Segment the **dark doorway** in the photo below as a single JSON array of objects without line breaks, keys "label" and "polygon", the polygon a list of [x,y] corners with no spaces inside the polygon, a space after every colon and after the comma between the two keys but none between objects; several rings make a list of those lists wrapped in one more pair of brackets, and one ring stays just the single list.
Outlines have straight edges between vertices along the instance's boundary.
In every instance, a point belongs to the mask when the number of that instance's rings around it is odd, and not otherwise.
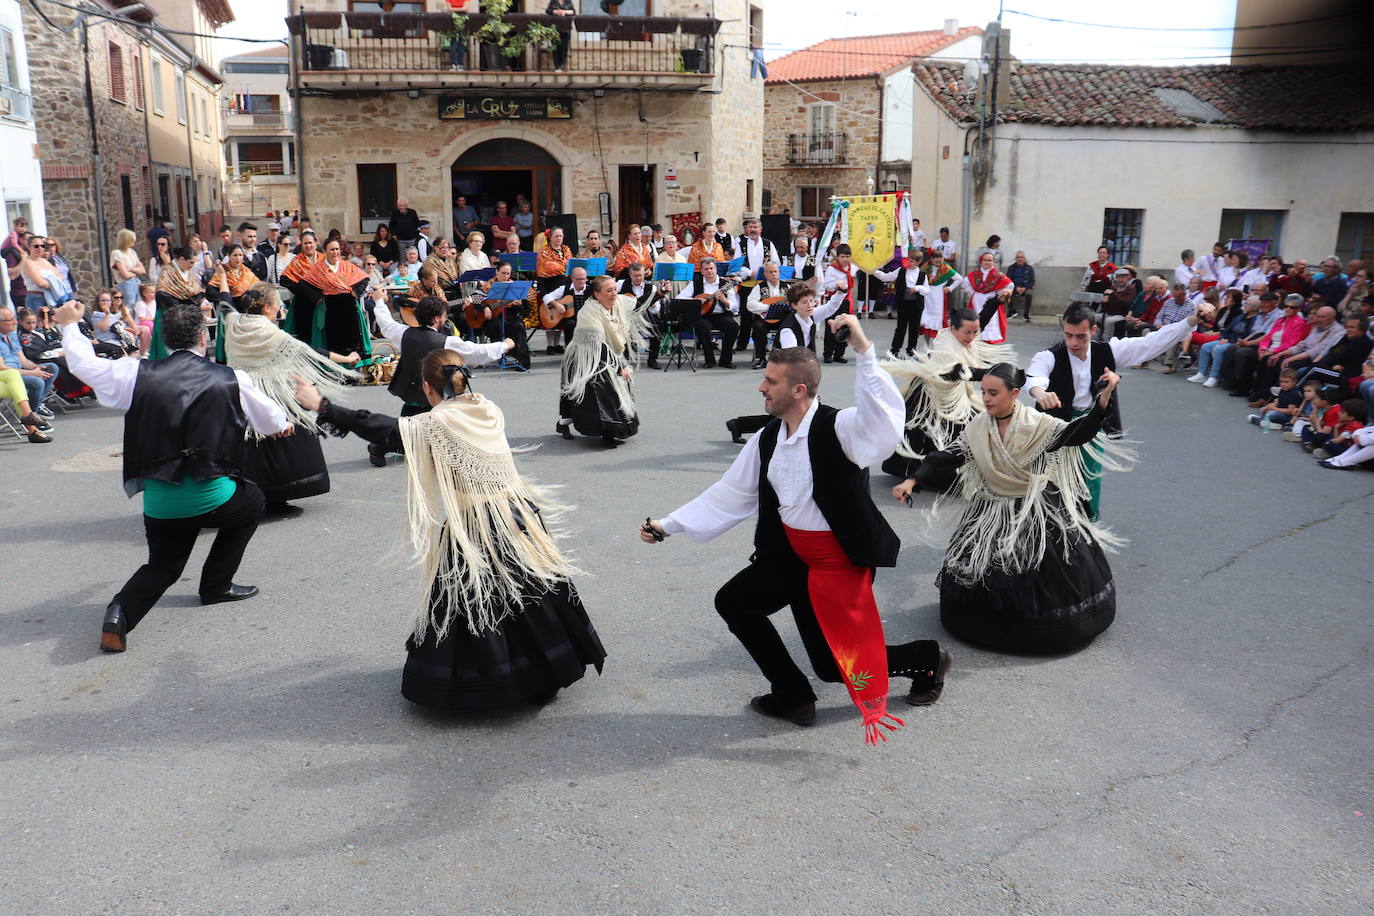
[{"label": "dark doorway", "polygon": [[517,210],[517,199],[521,196],[528,198],[535,216],[534,230],[537,234],[544,227],[547,215],[561,213],[561,168],[556,160],[544,149],[525,141],[510,139],[498,139],[481,143],[464,152],[452,165],[452,190],[450,204],[461,193],[476,210],[482,223],[488,226],[498,201],[505,201],[512,216]]},{"label": "dark doorway", "polygon": [[620,223],[616,233],[618,241],[624,242],[624,234],[630,224],[652,224],[654,215],[653,203],[654,199],[653,186],[655,167],[651,165],[647,169],[640,165],[629,166],[623,165],[619,167],[619,217]]},{"label": "dark doorway", "polygon": [[134,224],[133,206],[130,175],[120,175],[120,186],[123,221],[123,227],[133,230]]}]

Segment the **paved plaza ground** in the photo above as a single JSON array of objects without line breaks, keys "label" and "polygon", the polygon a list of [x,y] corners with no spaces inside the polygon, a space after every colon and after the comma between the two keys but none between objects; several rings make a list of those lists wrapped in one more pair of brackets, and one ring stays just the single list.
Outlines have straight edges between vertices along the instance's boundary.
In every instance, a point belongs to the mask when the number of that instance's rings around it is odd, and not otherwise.
[{"label": "paved plaza ground", "polygon": [[[504,408],[523,470],[576,505],[565,542],[588,573],[577,581],[611,658],[547,707],[499,715],[440,715],[414,707],[399,695],[404,619],[418,582],[385,559],[400,537],[404,468],[372,469],[358,439],[327,442],[334,489],[296,519],[262,526],[237,580],[262,587],[256,600],[201,608],[194,584],[210,538],[202,537],[187,573],[115,657],[97,651],[100,616],[113,591],[145,556],[138,501],[122,497],[117,468],[122,416],[101,407],[59,416],[54,446],[2,441],[5,564],[0,569],[0,913],[1087,913],[1368,913],[1374,894],[1374,766],[1370,552],[1374,473],[1325,471],[1296,447],[1246,424],[1242,401],[1150,371],[1125,371],[1121,406],[1142,459],[1134,472],[1105,480],[1104,516],[1131,544],[1112,560],[1119,589],[1118,622],[1091,647],[1065,658],[1003,657],[957,644],[945,698],[926,710],[893,704],[908,725],[877,749],[864,746],[856,712],[838,685],[821,685],[817,727],[803,730],[751,714],[746,701],[766,687],[713,610],[712,594],[750,555],[751,524],[702,547],[679,537],[651,549],[635,533],[646,515],[662,516],[715,480],[735,454],[722,421],[759,408],[751,370],[640,374],[641,434],[617,450],[554,438],[556,364],[541,356],[529,377],[479,375],[475,384]],[[884,512],[905,542],[898,569],[881,571],[876,587],[890,642],[941,634],[934,582],[942,551],[916,541],[919,513],[883,499]],[[851,404],[852,367],[826,367],[823,399]],[[1056,332],[1017,324],[1013,339],[1023,363]],[[350,405],[391,412],[398,404],[383,389],[358,389]],[[880,501],[892,481],[874,474]]]}]

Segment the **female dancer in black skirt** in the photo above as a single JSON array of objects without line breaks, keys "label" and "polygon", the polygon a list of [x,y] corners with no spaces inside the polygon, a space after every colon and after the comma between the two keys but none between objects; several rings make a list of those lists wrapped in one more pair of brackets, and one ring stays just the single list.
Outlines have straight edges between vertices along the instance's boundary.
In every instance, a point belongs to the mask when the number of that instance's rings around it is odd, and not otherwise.
[{"label": "female dancer in black skirt", "polygon": [[503,413],[491,401],[469,390],[460,355],[448,349],[427,354],[422,364],[422,389],[433,409],[427,413],[399,419],[329,403],[309,383],[299,381],[295,395],[302,407],[315,411],[321,426],[343,436],[349,431],[407,456],[408,543],[424,574],[411,623],[401,693],[416,704],[449,709],[487,709],[525,702],[543,703],[582,677],[588,664],[600,671],[606,654],[570,579],[574,570],[542,519],[559,507],[518,474],[506,436]]},{"label": "female dancer in black skirt", "polygon": [[989,367],[981,382],[984,411],[970,422],[952,449],[929,455],[917,471],[917,481],[958,470],[955,488],[936,502],[935,517],[958,510],[955,500],[967,500],[949,543],[939,581],[942,625],[960,639],[995,650],[1026,653],[1058,653],[1084,646],[1111,625],[1115,615],[1115,588],[1103,549],[1121,542],[1090,519],[1083,463],[1084,450],[1113,450],[1118,461],[1125,453],[1119,444],[1095,438],[1106,415],[1105,406],[1120,377],[1106,370],[1095,385],[1100,391],[1090,411],[1068,423],[1018,403],[1023,374],[1009,363]]}]

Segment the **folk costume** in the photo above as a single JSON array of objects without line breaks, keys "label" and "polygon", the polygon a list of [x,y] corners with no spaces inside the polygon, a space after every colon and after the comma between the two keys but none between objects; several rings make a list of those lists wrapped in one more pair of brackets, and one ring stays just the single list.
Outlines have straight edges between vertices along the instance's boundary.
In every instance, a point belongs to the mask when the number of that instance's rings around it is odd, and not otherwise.
[{"label": "folk costume", "polygon": [[230,296],[236,309],[240,309],[239,302],[240,297],[250,289],[254,283],[259,282],[259,278],[249,266],[245,265],[236,268],[226,265],[224,269],[224,274],[228,282]]},{"label": "folk costume", "polygon": [[487,709],[551,700],[556,692],[581,679],[590,664],[600,673],[606,654],[570,578],[576,571],[544,522],[561,509],[545,492],[522,477],[516,468],[500,408],[480,394],[452,395],[424,415],[398,419],[324,401],[318,410],[319,425],[339,436],[352,432],[385,451],[404,450],[407,456],[407,548],[423,575],[408,628],[401,694],[416,704],[445,709]]},{"label": "folk costume", "polygon": [[688,262],[694,265],[698,265],[702,259],[710,257],[723,267],[727,260],[723,247],[717,242],[714,233],[706,233],[696,240],[689,250],[687,257]]},{"label": "folk costume", "polygon": [[296,338],[314,347],[337,353],[356,352],[366,357],[371,355],[370,336],[360,299],[370,282],[368,275],[343,257],[331,265],[324,255],[311,264],[305,264],[303,256],[297,256],[282,276],[293,293],[293,307],[288,311],[283,327]]},{"label": "folk costume", "polygon": [[1095,260],[1086,267],[1081,283],[1083,290],[1092,293],[1106,293],[1112,285],[1115,272],[1117,268],[1110,260]]},{"label": "folk costume", "polygon": [[567,276],[569,272],[567,265],[572,256],[571,249],[565,246],[555,249],[549,244],[539,250],[537,258],[536,273],[537,278],[554,278]]},{"label": "folk costume", "polygon": [[217,349],[221,347],[226,365],[244,372],[267,397],[282,408],[296,428],[291,437],[271,438],[249,433],[243,476],[260,487],[270,510],[291,500],[329,493],[330,480],[313,413],[302,409],[294,399],[295,377],[303,378],[315,385],[326,397],[337,397],[344,393],[344,379],[357,379],[357,374],[331,362],[327,357],[278,328],[274,322],[259,314],[239,314],[221,302]]},{"label": "folk costume", "polygon": [[[720,346],[719,365],[723,368],[733,368],[734,345],[740,333],[739,316],[739,292],[734,280],[717,277],[717,281],[707,281],[703,273],[697,273],[688,289],[687,298],[710,295],[709,307],[705,313],[699,316],[693,326],[693,331],[698,347],[703,353],[704,366],[709,369],[717,365],[717,356],[712,331],[720,332]],[[723,291],[725,302],[714,295]]]},{"label": "folk costume", "polygon": [[[1026,388],[1033,396],[1036,388],[1058,395],[1062,406],[1050,412],[1057,419],[1068,421],[1087,413],[1094,403],[1092,386],[1107,368],[1116,371],[1116,367],[1135,365],[1157,357],[1192,332],[1193,324],[1185,318],[1142,337],[1113,339],[1107,342],[1091,341],[1088,358],[1079,359],[1073,355],[1062,341],[1053,347],[1037,352],[1026,365]],[[1094,521],[1100,517],[1102,469],[1095,456],[1095,449],[1084,453],[1085,476],[1090,495],[1090,516]],[[1119,437],[1125,433],[1118,400],[1119,391],[1113,390],[1102,427],[1108,437]]]},{"label": "folk costume", "polygon": [[878,369],[873,346],[857,356],[855,407],[838,410],[815,401],[790,435],[777,417],[746,444],[721,480],[661,521],[667,535],[685,532],[692,541],[704,544],[757,513],[752,562],[717,592],[714,605],[771,685],[770,703],[785,710],[815,702],[816,693],[787,651],[769,616],[789,604],[815,673],[822,681],[844,683],[862,718],[866,742],[873,744],[903,722],[887,712],[888,677],[937,671],[941,666],[939,645],[928,640],[887,648],[871,585],[876,567],[894,567],[901,543],[870,498],[867,467],[891,453],[902,437],[902,399],[890,377]]},{"label": "folk costume", "polygon": [[631,381],[621,375],[622,370],[635,367],[644,319],[635,311],[635,299],[617,294],[612,311],[592,300],[580,311],[577,324],[562,360],[558,426],[561,433],[570,424],[583,435],[600,437],[609,442],[627,439],[638,432],[639,422]]},{"label": "folk costume", "polygon": [[922,331],[921,324],[921,315],[924,299],[918,288],[922,284],[923,275],[919,266],[903,266],[899,260],[891,265],[891,270],[875,270],[872,275],[883,283],[894,283],[894,295],[897,323],[889,350],[894,355],[902,354],[904,340],[906,356],[913,356]]},{"label": "folk costume", "polygon": [[[915,478],[917,469],[928,454],[952,448],[969,422],[985,410],[976,386],[988,368],[999,363],[1017,364],[1017,356],[1010,346],[989,344],[977,338],[966,348],[948,327],[935,338],[927,352],[910,359],[885,358],[880,364],[894,379],[903,393],[906,406],[905,442],[883,464],[883,471],[903,479]],[[941,480],[928,480],[936,490],[946,490],[953,482],[952,476]]]},{"label": "folk costume", "polygon": [[[828,294],[838,291],[843,292],[844,296],[837,314],[848,314],[854,311],[855,293],[855,279],[853,264],[844,269],[835,263],[830,263],[822,274],[821,289],[823,293]],[[836,339],[834,332],[824,326],[823,360],[827,363],[834,361],[847,362],[844,356],[847,346]]]},{"label": "folk costume", "polygon": [[444,299],[457,298],[457,290],[450,292],[450,288],[454,287],[458,280],[458,268],[456,259],[440,256],[437,252],[432,254],[423,262],[423,266],[431,268],[435,271],[438,283],[445,291]]},{"label": "folk costume", "polygon": [[1115,616],[1115,585],[1103,550],[1122,542],[1088,517],[1085,454],[1123,470],[1129,456],[1119,444],[1095,438],[1109,414],[1095,402],[1090,410],[1069,423],[1016,402],[1004,434],[987,412],[974,417],[952,449],[931,454],[916,474],[918,482],[958,469],[956,487],[939,498],[928,519],[934,529],[956,520],[938,579],[942,625],[961,640],[1002,652],[1061,653],[1084,646],[1110,626]]},{"label": "folk costume", "polygon": [[474,367],[500,359],[505,351],[503,340],[485,344],[475,343],[461,338],[451,323],[445,323],[443,329],[412,327],[395,320],[385,299],[373,299],[373,314],[381,334],[395,349],[399,356],[388,391],[403,401],[402,417],[427,412],[430,408],[420,386],[420,367],[426,355],[436,349],[450,349],[460,354],[467,366]]},{"label": "folk costume", "polygon": [[[770,261],[781,264],[776,247],[773,243],[761,236],[755,240],[746,235],[737,237],[735,250],[742,256],[743,262],[737,274],[741,282],[741,295],[747,300],[757,285],[765,282],[760,275],[761,268]],[[738,313],[739,330],[735,350],[742,353],[748,347],[751,337],[755,342],[755,360],[761,359],[766,347],[766,339],[761,339],[757,330],[763,325],[757,321],[753,312],[746,308],[741,308]]]},{"label": "folk costume", "polygon": [[162,359],[169,355],[162,333],[161,323],[163,310],[177,304],[199,304],[205,300],[206,294],[194,270],[183,272],[174,259],[161,270],[157,281],[155,301],[157,306],[148,355],[148,359]]},{"label": "folk costume", "polygon": [[990,269],[975,268],[966,275],[959,286],[971,294],[969,308],[978,313],[982,340],[992,344],[1005,344],[1007,330],[1005,300],[997,294],[1003,290],[1013,288],[1013,282],[995,267]]},{"label": "folk costume", "polygon": [[621,246],[613,263],[610,268],[609,273],[620,280],[628,277],[628,269],[630,264],[636,262],[643,264],[648,275],[652,276],[653,266],[656,255],[651,245],[646,245],[640,242],[627,242]]},{"label": "folk costume", "polygon": [[921,333],[928,341],[934,338],[948,325],[949,311],[948,292],[959,287],[963,279],[949,264],[942,261],[941,269],[937,272],[933,263],[927,262],[921,269],[922,282],[916,287],[916,291],[922,296],[923,302],[920,318]]},{"label": "folk costume", "polygon": [[111,600],[103,623],[101,645],[106,651],[124,651],[126,636],[180,577],[202,528],[219,530],[200,575],[199,594],[204,604],[251,597],[257,590],[234,585],[232,579],[263,514],[264,499],[257,487],[243,479],[245,432],[250,425],[257,434],[271,435],[284,431],[289,424],[283,409],[256,388],[246,373],[215,364],[195,350],[178,350],[159,360],[100,359],[75,323],[63,327],[62,343],[68,366],[93,389],[102,405],[126,411],[122,454],[124,491],[130,497],[142,491],[148,558]]}]

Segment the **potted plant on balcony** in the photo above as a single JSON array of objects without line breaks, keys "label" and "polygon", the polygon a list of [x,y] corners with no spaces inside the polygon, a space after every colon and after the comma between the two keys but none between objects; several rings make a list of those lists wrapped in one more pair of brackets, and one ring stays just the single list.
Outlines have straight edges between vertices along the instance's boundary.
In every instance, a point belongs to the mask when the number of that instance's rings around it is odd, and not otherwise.
[{"label": "potted plant on balcony", "polygon": [[529,22],[522,31],[507,17],[514,0],[484,0],[481,17],[485,21],[469,32],[469,14],[453,11],[452,16],[452,29],[441,34],[451,41],[465,41],[470,34],[481,42],[481,69],[518,69],[515,62],[527,46],[532,45],[541,50],[550,51],[557,47],[559,40],[558,29],[545,23]]}]

